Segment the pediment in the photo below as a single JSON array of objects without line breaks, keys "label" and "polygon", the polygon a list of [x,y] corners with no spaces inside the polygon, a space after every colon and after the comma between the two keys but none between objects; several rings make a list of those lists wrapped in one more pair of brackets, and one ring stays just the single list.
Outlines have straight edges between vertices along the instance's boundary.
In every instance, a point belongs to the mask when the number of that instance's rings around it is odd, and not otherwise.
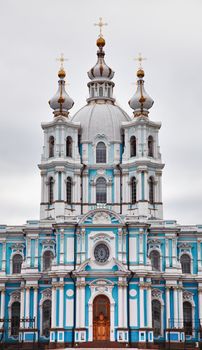
[{"label": "pediment", "polygon": [[99,208],[101,209],[96,209],[88,212],[80,221],[79,224],[101,225],[121,224],[123,224],[123,221],[119,215],[111,210],[105,209]]}]

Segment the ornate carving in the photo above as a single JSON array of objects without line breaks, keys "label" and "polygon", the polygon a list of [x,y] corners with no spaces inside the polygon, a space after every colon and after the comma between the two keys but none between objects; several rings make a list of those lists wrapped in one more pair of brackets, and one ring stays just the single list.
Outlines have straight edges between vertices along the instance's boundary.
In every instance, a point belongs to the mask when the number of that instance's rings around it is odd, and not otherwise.
[{"label": "ornate carving", "polygon": [[179,243],[178,246],[180,249],[191,249],[192,247],[189,243],[183,242],[185,243]]},{"label": "ornate carving", "polygon": [[153,289],[152,292],[152,298],[154,299],[158,299],[159,301],[162,297],[162,292],[161,291],[157,289]]},{"label": "ornate carving", "polygon": [[193,299],[193,294],[192,293],[188,291],[184,291],[183,294],[183,300],[186,301],[192,301]]},{"label": "ornate carving", "polygon": [[21,291],[17,290],[11,293],[11,302],[16,302],[16,301],[20,302],[20,292]]},{"label": "ornate carving", "polygon": [[111,224],[111,220],[110,215],[104,212],[97,212],[93,217],[93,224]]},{"label": "ornate carving", "polygon": [[42,298],[45,299],[51,299],[52,295],[52,292],[50,288],[45,289],[42,293]]},{"label": "ornate carving", "polygon": [[12,250],[15,251],[23,251],[23,250],[25,246],[23,243],[14,243],[11,247]]}]

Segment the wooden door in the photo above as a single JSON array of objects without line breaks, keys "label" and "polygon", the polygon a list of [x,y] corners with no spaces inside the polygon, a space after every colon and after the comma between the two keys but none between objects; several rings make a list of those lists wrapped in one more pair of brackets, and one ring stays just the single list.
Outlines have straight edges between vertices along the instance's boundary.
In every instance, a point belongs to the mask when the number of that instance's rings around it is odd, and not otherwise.
[{"label": "wooden door", "polygon": [[93,306],[93,339],[96,340],[102,341],[106,340],[110,340],[110,303],[109,299],[105,296],[103,295],[99,295],[94,299]]}]

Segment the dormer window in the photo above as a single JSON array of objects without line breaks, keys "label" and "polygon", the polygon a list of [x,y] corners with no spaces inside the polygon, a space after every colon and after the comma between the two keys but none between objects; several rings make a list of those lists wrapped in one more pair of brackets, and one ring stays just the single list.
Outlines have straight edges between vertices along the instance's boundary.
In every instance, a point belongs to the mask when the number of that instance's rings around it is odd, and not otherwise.
[{"label": "dormer window", "polygon": [[99,142],[96,147],[96,163],[106,163],[106,146],[104,142]]}]

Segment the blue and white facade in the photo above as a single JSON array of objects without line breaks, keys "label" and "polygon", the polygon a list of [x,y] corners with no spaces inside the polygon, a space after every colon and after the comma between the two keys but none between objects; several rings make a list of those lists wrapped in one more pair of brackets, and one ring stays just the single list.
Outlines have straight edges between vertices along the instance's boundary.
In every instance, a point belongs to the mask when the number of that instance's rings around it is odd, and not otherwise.
[{"label": "blue and white facade", "polygon": [[[42,342],[75,343],[98,341],[114,341],[139,345],[164,340],[174,342],[184,341],[185,337],[190,341],[200,340],[199,328],[202,321],[202,226],[179,226],[176,221],[163,219],[162,187],[161,181],[164,165],[161,158],[158,137],[161,124],[151,120],[148,114],[153,102],[144,89],[144,72],[141,67],[137,73],[137,91],[129,102],[133,112],[130,116],[117,105],[113,95],[113,72],[104,61],[104,39],[100,36],[98,40],[97,64],[88,72],[89,80],[89,97],[86,105],[73,116],[68,113],[74,103],[65,90],[65,72],[63,68],[59,71],[59,85],[58,92],[49,102],[54,114],[50,122],[41,124],[44,134],[44,146],[40,165],[41,179],[41,191],[40,220],[29,221],[23,226],[0,226],[0,328],[4,341],[13,342],[18,336],[26,342],[38,339]],[[26,319],[34,319],[34,323]]]}]

